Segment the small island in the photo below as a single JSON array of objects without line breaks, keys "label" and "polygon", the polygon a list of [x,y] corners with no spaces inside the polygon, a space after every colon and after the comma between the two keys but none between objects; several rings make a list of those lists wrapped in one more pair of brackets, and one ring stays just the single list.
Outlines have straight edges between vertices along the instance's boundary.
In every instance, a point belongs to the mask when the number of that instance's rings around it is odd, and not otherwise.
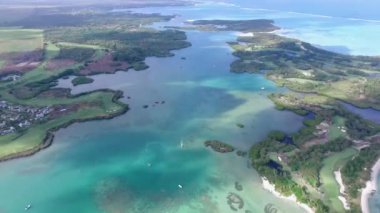
[{"label": "small island", "polygon": [[236,149],[230,145],[220,141],[216,140],[207,140],[209,141],[205,141],[204,143],[206,147],[210,147],[215,151],[221,153],[227,153],[232,152]]},{"label": "small island", "polygon": [[245,128],[245,125],[240,123],[237,123],[236,125],[237,127],[243,129],[241,128]]},{"label": "small island", "polygon": [[75,86],[76,86],[84,84],[89,84],[93,82],[94,80],[91,78],[84,76],[78,76],[80,77],[76,77],[71,81],[74,87]]},{"label": "small island", "polygon": [[272,20],[264,19],[258,19],[256,20],[199,20],[191,22],[189,23],[193,25],[194,25],[201,30],[208,29],[208,30],[219,31],[228,31],[251,32],[269,32],[280,29],[279,27],[275,26],[273,21]]}]

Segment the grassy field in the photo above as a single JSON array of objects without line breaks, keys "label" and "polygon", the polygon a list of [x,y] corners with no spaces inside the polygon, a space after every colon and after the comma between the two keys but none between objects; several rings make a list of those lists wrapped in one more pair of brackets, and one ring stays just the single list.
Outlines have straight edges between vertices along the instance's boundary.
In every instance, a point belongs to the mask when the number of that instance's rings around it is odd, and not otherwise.
[{"label": "grassy field", "polygon": [[38,49],[43,49],[43,31],[38,29],[28,29],[6,28],[0,28],[0,53],[23,52],[32,51]]},{"label": "grassy field", "polygon": [[[58,46],[52,43],[48,42],[45,48],[45,57],[44,62],[35,69],[21,76],[19,80],[15,82],[11,82],[0,84],[1,87],[0,94],[3,100],[6,100],[12,103],[33,106],[41,106],[39,107],[57,105],[80,105],[84,103],[93,103],[88,106],[80,108],[76,111],[71,112],[64,116],[59,117],[42,124],[36,125],[20,135],[8,135],[0,137],[0,158],[15,154],[32,150],[40,145],[43,141],[48,131],[67,124],[76,120],[86,120],[104,116],[108,116],[119,112],[124,109],[125,106],[114,102],[112,100],[115,95],[115,92],[109,91],[99,91],[75,97],[36,97],[25,99],[20,99],[9,93],[9,89],[14,91],[23,87],[31,83],[41,81],[60,74],[67,69],[48,71],[45,68],[46,62],[58,56],[60,49]],[[26,38],[29,32],[40,32],[42,31],[17,30],[17,38]],[[82,64],[78,63],[70,67],[75,68]],[[35,35],[32,37],[39,37]]]},{"label": "grassy field", "polygon": [[97,45],[83,44],[78,43],[66,42],[57,42],[56,44],[57,46],[70,47],[84,48],[99,49],[103,49],[103,48]]},{"label": "grassy field", "polygon": [[327,51],[314,47],[310,44],[297,40],[266,33],[256,33],[254,37],[240,37],[237,42],[229,43],[234,50],[234,55],[240,58],[231,64],[231,71],[236,72],[260,72],[265,70],[269,79],[275,81],[278,85],[287,87],[292,90],[297,92],[312,93],[348,102],[360,107],[366,108],[371,107],[376,109],[380,109],[380,79],[368,77],[368,73],[380,73],[380,68],[378,65],[380,61],[379,57],[366,57],[345,55]]},{"label": "grassy field", "polygon": [[13,96],[8,94],[0,93],[2,95],[4,94],[3,99],[11,102],[17,104],[34,106],[38,106],[40,107],[53,105],[60,104],[76,104],[81,102],[85,102],[89,100],[96,100],[104,102],[105,100],[109,99],[109,96],[113,94],[111,93],[106,93],[102,91],[98,91],[90,93],[89,93],[85,95],[81,95],[74,98],[70,97],[47,97],[39,98],[39,97],[28,99],[18,99]]},{"label": "grassy field", "polygon": [[57,45],[50,42],[47,42],[47,44],[45,48],[45,61],[50,60],[56,57],[57,56],[58,56],[60,48]]},{"label": "grassy field", "polygon": [[336,212],[344,212],[343,204],[341,202],[338,198],[340,194],[340,187],[336,180],[335,181],[334,171],[336,171],[343,166],[345,162],[352,158],[357,153],[356,149],[350,148],[338,153],[337,153],[323,160],[323,166],[320,172],[320,177],[322,184],[321,188],[324,193],[324,198],[326,203]]},{"label": "grassy field", "polygon": [[318,93],[331,97],[350,102],[355,105],[361,107],[365,108],[370,107],[380,110],[380,79],[370,79],[360,78],[362,79],[354,78],[345,80],[339,81],[332,84],[328,84],[318,89]]},{"label": "grassy field", "polygon": [[345,119],[343,117],[335,116],[333,119],[332,125],[330,126],[329,133],[329,139],[330,141],[340,137],[343,137],[344,135],[344,133],[338,127],[346,126],[345,125]]}]

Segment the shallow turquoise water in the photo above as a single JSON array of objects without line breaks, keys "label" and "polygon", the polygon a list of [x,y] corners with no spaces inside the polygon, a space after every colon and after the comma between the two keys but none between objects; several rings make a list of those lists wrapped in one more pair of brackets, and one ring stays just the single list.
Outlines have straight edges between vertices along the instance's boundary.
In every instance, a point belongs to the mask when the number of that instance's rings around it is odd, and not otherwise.
[{"label": "shallow turquoise water", "polygon": [[[235,74],[229,72],[229,65],[234,59],[226,42],[237,39],[234,33],[187,32],[192,47],[174,52],[176,56],[172,58],[149,58],[147,62],[151,68],[145,71],[137,72],[133,71],[121,72],[111,75],[96,75],[94,84],[84,85],[73,88],[72,94],[102,88],[109,88],[123,90],[125,94],[124,101],[130,105],[131,109],[128,113],[112,120],[75,124],[58,132],[54,144],[49,148],[30,158],[16,160],[0,164],[0,212],[23,212],[27,203],[33,203],[32,212],[202,212],[232,212],[227,205],[227,195],[231,192],[239,194],[245,201],[244,211],[262,212],[267,204],[271,203],[282,212],[303,212],[305,211],[291,202],[276,198],[262,188],[260,179],[255,171],[249,167],[247,159],[239,157],[235,154],[218,154],[204,148],[203,141],[209,139],[218,139],[232,144],[240,149],[245,150],[262,139],[270,130],[277,129],[289,132],[295,131],[301,127],[302,118],[290,112],[278,112],[266,97],[267,93],[283,91],[261,75]],[[158,12],[183,15],[168,23],[158,23],[155,27],[180,24],[183,20],[203,18],[273,18],[283,26],[289,25],[288,35],[304,36],[305,15],[239,8],[213,4],[199,6],[192,8],[148,8],[135,11],[142,12]],[[321,42],[309,41],[324,46],[338,37],[339,33],[330,31],[339,26],[348,26],[347,31],[357,26],[356,22],[331,20],[326,24],[326,18],[313,17],[314,26],[309,26],[308,30],[318,34]],[[357,45],[367,47],[366,38],[354,46],[347,37],[339,43],[351,52],[360,50]],[[240,193],[233,188],[236,181],[243,185],[244,190]],[[70,87],[68,80],[61,80],[59,86]],[[242,130],[235,125],[242,122],[246,127]],[[165,104],[155,104],[156,101],[165,101]],[[149,105],[149,109],[143,109],[142,105]],[[376,55],[376,51],[365,50]],[[372,44],[371,48],[375,49],[376,44]],[[184,147],[180,146],[182,140]]]},{"label": "shallow turquoise water", "polygon": [[[168,7],[157,10],[156,8],[144,8],[135,10],[138,12],[159,12],[165,14],[180,14],[179,20],[214,19],[233,19],[237,20],[252,19],[270,19],[275,21],[275,24],[283,28],[278,33],[289,37],[296,38],[321,46],[327,49],[348,54],[363,55],[380,55],[380,39],[377,38],[380,33],[380,21],[372,20],[348,18],[341,18],[340,9],[336,8],[336,15],[317,15],[320,13],[294,12],[285,9],[281,10],[273,9],[277,7],[257,7],[255,3],[238,0],[231,0],[236,4],[231,4],[208,2],[189,8]],[[305,3],[304,7],[307,8],[309,5]],[[178,21],[173,23],[178,26]]]},{"label": "shallow turquoise water", "polygon": [[[58,132],[53,146],[28,159],[22,159],[0,164],[0,195],[1,199],[0,208],[5,212],[21,212],[27,203],[32,202],[34,212],[211,212],[230,212],[226,198],[229,192],[237,192],[233,187],[236,180],[244,186],[244,192],[238,192],[245,201],[245,209],[255,211],[263,210],[268,203],[272,203],[279,209],[290,209],[294,212],[304,212],[300,207],[277,198],[262,188],[259,178],[253,169],[247,168],[247,159],[238,156],[234,153],[224,155],[213,152],[204,148],[203,141],[210,139],[219,139],[232,144],[240,149],[245,150],[264,137],[270,130],[277,129],[292,132],[301,127],[302,118],[290,112],[278,112],[266,97],[268,93],[282,90],[260,75],[234,74],[229,72],[229,65],[234,59],[225,41],[236,39],[233,33],[217,34],[219,33],[188,32],[189,40],[193,43],[192,47],[175,52],[176,56],[172,58],[149,58],[147,62],[151,68],[141,72],[131,71],[118,73],[114,75],[94,75],[95,83],[74,88],[73,93],[82,92],[104,87],[123,90],[125,94],[124,101],[131,105],[131,110],[126,114],[109,121],[101,121],[76,124]],[[236,123],[242,123],[247,126],[243,129],[237,128]],[[155,104],[156,101],[165,101],[165,104]],[[142,105],[149,105],[149,109],[143,109]],[[68,83],[61,80],[61,87]],[[182,140],[184,147],[179,147]],[[184,189],[178,188],[179,183]]]}]

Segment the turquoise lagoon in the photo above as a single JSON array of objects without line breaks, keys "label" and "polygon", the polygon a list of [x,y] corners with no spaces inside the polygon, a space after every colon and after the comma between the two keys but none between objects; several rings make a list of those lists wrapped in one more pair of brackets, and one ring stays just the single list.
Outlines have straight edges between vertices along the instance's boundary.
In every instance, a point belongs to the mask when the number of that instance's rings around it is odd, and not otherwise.
[{"label": "turquoise lagoon", "polygon": [[[260,75],[234,74],[229,72],[229,65],[234,59],[226,42],[236,40],[236,32],[217,33],[188,31],[187,35],[192,47],[174,52],[176,56],[169,58],[147,58],[147,64],[151,67],[144,71],[117,72],[116,74],[94,76],[95,81],[91,84],[72,87],[69,80],[60,80],[59,86],[72,88],[74,94],[101,88],[110,88],[124,91],[125,96],[122,100],[130,105],[131,109],[124,115],[111,120],[80,123],[58,131],[53,146],[29,158],[14,160],[0,164],[0,212],[24,212],[25,205],[32,203],[32,212],[91,212],[233,212],[227,204],[227,197],[232,191],[244,199],[244,208],[240,211],[262,212],[269,203],[281,212],[306,212],[294,203],[276,197],[262,188],[260,176],[249,166],[248,159],[232,154],[219,154],[205,148],[203,142],[209,139],[217,139],[227,142],[244,151],[248,150],[251,145],[260,141],[271,130],[277,129],[289,132],[297,131],[302,125],[303,118],[289,112],[278,112],[266,97],[267,93],[284,91]],[[167,23],[157,23],[152,26],[159,28],[166,25],[176,26],[189,19],[220,18],[238,19],[261,18],[272,18],[282,27],[289,36],[302,37],[313,43],[324,46],[333,46],[339,35],[337,27],[344,27],[348,31],[358,26],[357,21],[347,20],[337,20],[292,13],[266,10],[256,10],[222,4],[202,4],[194,7],[180,8],[147,8],[134,10],[138,12],[157,12],[182,15]],[[349,39],[360,39],[352,34],[347,34],[347,38],[341,39],[335,51],[345,50],[350,53],[377,54],[380,44],[368,45],[366,37],[361,37],[359,44],[352,44]],[[303,32],[306,20],[310,20],[315,24]],[[237,191],[234,186],[236,181],[243,185],[243,191]],[[308,31],[316,32],[320,37],[309,38]],[[246,128],[237,128],[238,123],[244,124]],[[367,30],[371,32],[375,26],[371,25]],[[144,105],[150,105],[145,110]]]},{"label": "turquoise lagoon", "polygon": [[[232,3],[217,3],[210,1],[192,7],[180,8],[176,7],[156,8],[145,8],[134,10],[136,12],[148,13],[153,12],[158,12],[164,14],[171,15],[175,14],[180,16],[170,23],[174,25],[179,25],[180,21],[185,20],[212,19],[228,19],[235,20],[258,19],[269,19],[274,20],[276,25],[283,28],[276,33],[287,36],[300,39],[333,51],[349,54],[358,55],[380,55],[380,40],[377,38],[380,33],[380,16],[378,20],[353,18],[342,18],[340,8],[336,9],[337,16],[317,15],[319,14],[296,12],[266,8],[256,8],[251,6],[256,4],[242,0],[231,0]],[[305,2],[304,8],[309,8],[308,2]]]},{"label": "turquoise lagoon", "polygon": [[[282,90],[260,75],[237,75],[229,72],[229,65],[234,59],[225,41],[235,39],[234,33],[222,33],[188,32],[188,37],[194,46],[175,52],[176,56],[171,58],[149,58],[147,62],[151,68],[144,71],[119,72],[113,75],[94,75],[95,83],[73,88],[73,94],[100,88],[110,88],[124,91],[125,95],[124,101],[130,105],[131,109],[127,114],[108,121],[100,121],[75,124],[65,129],[58,131],[53,146],[29,158],[16,160],[0,164],[0,194],[1,200],[0,207],[3,212],[22,212],[26,203],[32,203],[34,212],[232,212],[227,204],[227,197],[230,192],[238,193],[244,200],[244,210],[261,211],[271,202],[277,209],[292,210],[293,213],[305,211],[294,203],[277,198],[262,188],[260,179],[255,171],[249,167],[248,159],[232,154],[219,154],[205,148],[203,142],[209,139],[218,139],[229,143],[242,150],[246,150],[261,139],[271,130],[278,129],[292,133],[301,127],[303,118],[289,112],[278,112],[266,97],[268,93]],[[242,192],[235,191],[235,182],[239,182],[244,188]],[[237,127],[237,122],[247,126],[242,129]],[[62,80],[59,85],[63,86],[69,82]],[[150,105],[146,110],[142,105]]]}]

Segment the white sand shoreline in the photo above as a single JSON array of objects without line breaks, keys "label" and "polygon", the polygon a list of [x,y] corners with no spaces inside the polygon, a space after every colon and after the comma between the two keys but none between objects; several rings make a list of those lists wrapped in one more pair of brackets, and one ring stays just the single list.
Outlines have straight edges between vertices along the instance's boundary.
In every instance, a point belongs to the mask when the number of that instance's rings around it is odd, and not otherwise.
[{"label": "white sand shoreline", "polygon": [[361,208],[363,213],[369,213],[369,199],[373,191],[377,189],[377,177],[380,171],[380,159],[378,159],[374,166],[371,169],[371,179],[366,183],[366,187],[362,189],[361,198]]},{"label": "white sand shoreline", "polygon": [[243,32],[237,32],[234,34],[238,37],[254,37],[254,33],[250,32],[245,33]]},{"label": "white sand shoreline", "polygon": [[298,202],[294,194],[290,196],[287,197],[282,195],[278,192],[275,190],[275,186],[268,181],[265,177],[261,177],[262,181],[263,188],[267,190],[273,194],[277,197],[284,199],[286,199],[294,202],[298,205],[303,208],[309,213],[314,213],[314,210],[306,204]]},{"label": "white sand shoreline", "polygon": [[346,198],[344,197],[345,193],[345,186],[344,186],[342,178],[340,169],[334,172],[335,178],[338,183],[340,187],[340,196],[338,196],[338,199],[342,202],[343,206],[346,210],[350,210],[350,208],[349,203],[348,203]]},{"label": "white sand shoreline", "polygon": [[340,187],[340,192],[341,194],[345,194],[345,187],[343,183],[340,169],[334,172],[335,178],[338,183]]}]

